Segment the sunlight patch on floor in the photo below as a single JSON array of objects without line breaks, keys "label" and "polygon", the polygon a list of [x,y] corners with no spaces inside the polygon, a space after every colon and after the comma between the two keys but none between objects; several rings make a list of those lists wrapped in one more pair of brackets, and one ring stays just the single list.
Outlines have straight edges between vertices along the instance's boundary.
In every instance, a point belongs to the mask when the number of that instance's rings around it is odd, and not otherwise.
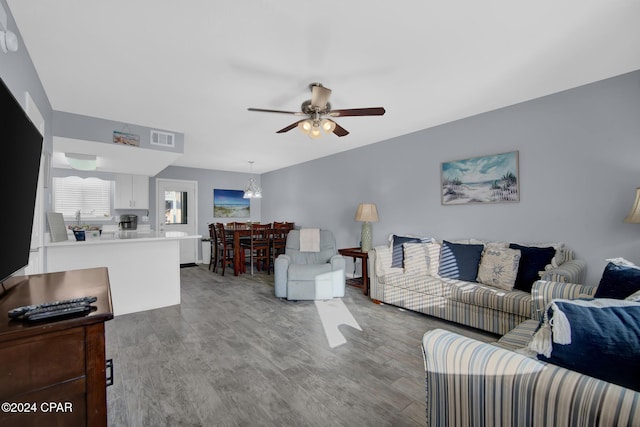
[{"label": "sunlight patch on floor", "polygon": [[328,300],[318,300],[314,301],[319,315],[330,347],[334,348],[346,343],[347,341],[340,331],[338,327],[343,324],[354,328],[362,332],[362,330],[358,323],[345,305],[342,300],[338,298]]}]

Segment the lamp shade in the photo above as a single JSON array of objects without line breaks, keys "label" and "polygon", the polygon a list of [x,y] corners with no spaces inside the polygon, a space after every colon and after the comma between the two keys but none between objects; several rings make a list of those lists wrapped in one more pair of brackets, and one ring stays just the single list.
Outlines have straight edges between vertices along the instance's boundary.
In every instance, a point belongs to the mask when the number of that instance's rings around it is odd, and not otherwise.
[{"label": "lamp shade", "polygon": [[636,195],[634,204],[630,212],[627,216],[624,221],[630,223],[640,223],[640,188],[636,188]]},{"label": "lamp shade", "polygon": [[361,203],[358,207],[355,217],[355,221],[370,222],[376,222],[379,220],[376,205],[374,204]]}]

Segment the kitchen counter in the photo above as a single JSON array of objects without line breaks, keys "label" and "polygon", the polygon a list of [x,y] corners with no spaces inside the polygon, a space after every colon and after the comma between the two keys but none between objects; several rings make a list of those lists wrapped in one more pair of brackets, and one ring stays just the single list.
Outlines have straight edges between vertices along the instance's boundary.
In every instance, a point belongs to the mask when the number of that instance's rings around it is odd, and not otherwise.
[{"label": "kitchen counter", "polygon": [[146,241],[165,240],[194,239],[201,239],[202,235],[187,235],[181,232],[131,231],[118,231],[113,233],[109,232],[103,232],[99,239],[88,239],[84,241],[77,241],[71,234],[68,241],[50,242],[45,243],[46,247],[71,245],[75,246],[80,245],[107,244],[120,243],[128,241],[135,241],[139,242]]},{"label": "kitchen counter", "polygon": [[124,232],[105,233],[99,238],[82,241],[71,240],[45,243],[45,272],[64,271],[107,266],[110,280],[114,316],[180,304],[180,241],[184,239],[201,239],[202,235],[188,235],[178,232],[145,232],[128,231]]}]

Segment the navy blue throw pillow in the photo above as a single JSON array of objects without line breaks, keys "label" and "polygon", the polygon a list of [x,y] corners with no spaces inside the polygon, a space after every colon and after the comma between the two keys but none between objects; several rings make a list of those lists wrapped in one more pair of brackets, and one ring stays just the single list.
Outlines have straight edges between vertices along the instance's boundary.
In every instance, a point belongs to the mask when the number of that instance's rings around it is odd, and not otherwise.
[{"label": "navy blue throw pillow", "polygon": [[514,243],[510,243],[509,248],[513,249],[517,249],[521,251],[521,255],[514,287],[516,289],[527,292],[531,292],[532,285],[535,281],[540,279],[539,271],[545,271],[545,266],[551,263],[552,258],[555,256],[555,249],[552,247],[534,247],[522,246]]},{"label": "navy blue throw pillow", "polygon": [[596,298],[605,298],[624,299],[640,289],[640,268],[628,266],[619,265],[609,262],[604,271],[598,287],[594,296]]},{"label": "navy blue throw pillow", "polygon": [[439,275],[442,277],[455,279],[472,282],[476,282],[479,265],[484,245],[480,244],[460,244],[449,242],[445,240],[442,244],[440,258]]},{"label": "navy blue throw pillow", "polygon": [[[548,358],[538,353],[538,359],[640,392],[640,318],[640,304],[622,300],[618,301],[611,299],[595,299],[593,300],[555,300],[548,312],[548,318],[554,318],[552,329],[551,353]],[[566,323],[561,329],[566,336],[568,331],[570,344],[557,344],[555,340],[556,328],[560,322]],[[556,308],[564,314],[561,320],[554,316]]]},{"label": "navy blue throw pillow", "polygon": [[417,243],[421,242],[421,239],[417,237],[409,237],[393,235],[393,244],[392,259],[392,263],[391,267],[397,267],[401,268],[404,267],[404,258],[403,243]]}]

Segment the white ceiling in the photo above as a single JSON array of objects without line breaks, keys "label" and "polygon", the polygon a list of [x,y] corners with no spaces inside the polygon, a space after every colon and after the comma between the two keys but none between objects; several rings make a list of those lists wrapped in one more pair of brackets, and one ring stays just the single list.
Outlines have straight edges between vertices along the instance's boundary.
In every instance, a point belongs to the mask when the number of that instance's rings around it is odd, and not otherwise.
[{"label": "white ceiling", "polygon": [[[640,69],[640,0],[540,0],[536,1],[488,0],[323,1],[277,0],[212,1],[208,0],[7,0],[54,110],[180,132],[185,134],[185,153],[172,163],[181,166],[248,172],[248,160],[254,160],[253,172],[261,173],[376,142],[639,69]],[[387,113],[381,117],[344,117],[335,120],[352,134],[342,138],[331,135],[313,141],[295,129],[282,135],[274,132],[299,119],[295,116],[249,112],[248,107],[298,110],[303,101],[310,98],[308,83],[320,82],[333,90],[330,101],[334,109],[385,106]]]}]

